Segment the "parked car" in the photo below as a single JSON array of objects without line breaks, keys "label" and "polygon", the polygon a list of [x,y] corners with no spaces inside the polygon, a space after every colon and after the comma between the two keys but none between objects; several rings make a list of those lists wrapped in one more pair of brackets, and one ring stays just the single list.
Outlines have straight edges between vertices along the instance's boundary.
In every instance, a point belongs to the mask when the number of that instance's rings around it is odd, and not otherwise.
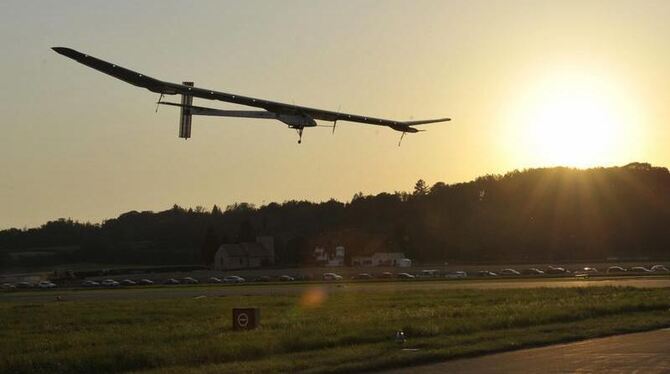
[{"label": "parked car", "polygon": [[642,266],[636,266],[630,268],[629,272],[644,273],[652,273],[652,271]]},{"label": "parked car", "polygon": [[393,278],[393,274],[390,272],[382,272],[379,276],[379,278],[387,279],[389,278]]},{"label": "parked car", "polygon": [[54,283],[49,281],[40,281],[37,285],[38,288],[45,289],[55,288],[58,286]]},{"label": "parked car", "polygon": [[545,271],[546,274],[564,274],[569,273],[571,272],[562,267],[556,266],[551,266],[551,265],[547,267]]},{"label": "parked car", "polygon": [[511,276],[516,276],[521,275],[519,272],[514,269],[510,268],[505,268],[507,269],[502,269],[499,273],[500,275]]},{"label": "parked car", "polygon": [[134,281],[129,279],[125,279],[120,282],[120,283],[125,286],[133,286],[138,284]]},{"label": "parked car", "polygon": [[100,286],[100,283],[92,280],[85,280],[82,284],[83,287],[96,287]]},{"label": "parked car", "polygon": [[367,273],[360,273],[353,276],[352,275],[352,279],[360,280],[373,279],[373,277],[371,274]]},{"label": "parked car", "polygon": [[521,274],[526,275],[541,275],[545,274],[545,272],[536,268],[526,268],[528,269],[523,269],[521,272]]},{"label": "parked car", "polygon": [[279,277],[279,281],[294,281],[295,279],[294,277],[287,275],[282,275]]},{"label": "parked car", "polygon": [[141,279],[137,282],[141,285],[153,285],[154,283],[154,282],[148,279]]},{"label": "parked car", "polygon": [[17,288],[32,288],[33,286],[34,285],[29,282],[18,282],[16,285]]},{"label": "parked car", "polygon": [[180,284],[180,281],[176,280],[178,279],[171,278],[163,281],[163,284],[168,285],[176,285]]},{"label": "parked car", "polygon": [[335,273],[324,273],[323,276],[323,280],[329,281],[333,281],[342,280],[343,278],[342,276]]},{"label": "parked car", "polygon": [[16,287],[16,286],[10,283],[3,283],[1,287],[3,289],[15,289]]},{"label": "parked car", "polygon": [[666,266],[662,265],[655,265],[651,267],[651,271],[656,272],[670,272],[670,271]]},{"label": "parked car", "polygon": [[451,279],[462,279],[467,278],[467,273],[463,271],[453,271],[455,272],[450,272],[445,275],[446,278]]},{"label": "parked car", "polygon": [[490,271],[484,270],[482,270],[477,272],[477,275],[481,277],[494,277],[499,275],[495,273]]},{"label": "parked car", "polygon": [[184,277],[186,278],[182,278],[181,283],[184,284],[197,284],[200,282],[194,278],[190,277]]},{"label": "parked car", "polygon": [[271,278],[268,276],[260,276],[256,278],[255,277],[254,282],[267,282],[271,281]]},{"label": "parked car", "polygon": [[120,283],[112,279],[105,279],[99,284],[104,287],[116,287],[120,286]]},{"label": "parked car", "polygon": [[431,278],[438,277],[439,275],[439,271],[434,269],[430,269],[426,270],[422,270],[420,274],[421,277],[427,278]]},{"label": "parked car", "polygon": [[241,283],[245,282],[245,279],[239,276],[233,275],[232,276],[228,276],[224,277],[223,281],[226,283]]},{"label": "parked car", "polygon": [[404,272],[400,273],[398,273],[397,276],[398,279],[415,279],[415,276],[411,274]]},{"label": "parked car", "polygon": [[614,273],[625,273],[626,271],[627,270],[619,266],[612,266],[607,269],[607,273],[609,274]]},{"label": "parked car", "polygon": [[210,277],[209,280],[210,283],[222,283],[222,280],[220,278],[216,277]]},{"label": "parked car", "polygon": [[587,278],[591,275],[599,273],[597,269],[592,267],[584,267],[579,269],[578,269],[573,272],[574,276],[578,278]]}]

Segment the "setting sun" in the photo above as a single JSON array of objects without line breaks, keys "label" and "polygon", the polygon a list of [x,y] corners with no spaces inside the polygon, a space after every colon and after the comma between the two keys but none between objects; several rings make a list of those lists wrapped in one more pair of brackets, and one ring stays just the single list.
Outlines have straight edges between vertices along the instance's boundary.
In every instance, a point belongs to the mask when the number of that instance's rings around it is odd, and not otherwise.
[{"label": "setting sun", "polygon": [[624,89],[598,75],[572,72],[560,72],[540,80],[525,94],[514,117],[521,131],[517,136],[517,143],[534,160],[544,165],[557,165],[585,167],[616,162],[623,155],[629,154],[632,137],[638,136],[634,123],[633,108],[634,99],[625,97]]}]

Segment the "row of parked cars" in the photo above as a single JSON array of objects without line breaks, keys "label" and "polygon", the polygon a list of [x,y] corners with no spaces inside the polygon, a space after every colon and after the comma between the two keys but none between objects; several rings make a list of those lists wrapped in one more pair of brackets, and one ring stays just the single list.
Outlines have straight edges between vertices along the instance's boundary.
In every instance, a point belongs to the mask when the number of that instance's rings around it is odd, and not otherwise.
[{"label": "row of parked cars", "polygon": [[626,268],[619,266],[609,266],[604,272],[600,272],[596,267],[583,267],[571,270],[558,266],[549,266],[543,270],[536,268],[529,268],[518,270],[511,268],[505,268],[496,273],[486,270],[482,270],[475,273],[476,276],[484,277],[499,276],[522,276],[545,275],[572,275],[580,277],[598,274],[644,273],[648,274],[655,273],[669,273],[670,269],[663,265],[654,265],[649,267],[637,266]]},{"label": "row of parked cars", "polygon": [[[440,278],[459,279],[471,277],[527,276],[554,275],[574,275],[579,277],[597,274],[602,274],[596,267],[584,267],[571,270],[558,266],[549,266],[543,270],[536,268],[527,268],[519,270],[512,268],[505,268],[495,272],[488,270],[480,270],[469,274],[464,271],[456,271],[441,273],[436,270],[424,270],[417,274],[410,274],[405,272],[394,274],[390,272],[386,272],[380,273],[375,276],[369,273],[362,273],[354,275],[352,279],[364,280],[367,279],[391,279]],[[616,274],[626,273],[637,274],[670,273],[670,269],[663,265],[654,265],[649,267],[637,266],[626,268],[619,266],[611,266],[606,269],[604,274]],[[339,275],[337,279],[343,279]]]},{"label": "row of parked cars", "polygon": [[[126,279],[118,281],[112,279],[108,279],[100,281],[86,280],[80,284],[84,287],[113,287],[143,285],[165,284],[166,285],[191,284],[207,283],[210,284],[229,284],[244,283],[248,280],[238,275],[232,275],[223,277],[210,277],[205,280],[199,280],[192,277],[178,278],[170,278],[157,282],[152,281],[148,279],[135,280]],[[310,281],[319,279],[309,275],[298,275],[296,276],[286,275],[272,277],[268,276],[259,276],[249,280],[252,282],[265,282],[278,281],[282,282],[299,281]],[[335,273],[329,272],[322,274],[321,279],[327,281],[333,281],[344,280],[343,276]],[[374,279],[372,275],[365,273],[355,275],[352,279]],[[406,273],[398,273],[397,278],[414,278],[413,275]],[[394,274],[386,272],[379,276],[385,278],[396,278]]]},{"label": "row of parked cars", "polygon": [[86,287],[116,287],[123,286],[146,285],[152,285],[155,283],[148,279],[142,279],[134,281],[135,280],[126,279],[119,281],[112,279],[104,279],[106,280],[98,281],[90,280],[86,280],[81,283],[81,286]]},{"label": "row of parked cars", "polygon": [[[170,278],[159,281],[153,281],[149,279],[144,279],[136,280],[126,279],[118,281],[113,279],[106,279],[101,281],[87,280],[82,282],[81,286],[86,287],[118,287],[123,286],[150,285],[161,284],[168,285],[191,284],[199,284],[200,281],[192,277],[185,277],[183,278]],[[245,279],[241,277],[233,275],[234,276],[227,276],[222,278],[212,277],[208,279],[208,283],[240,283],[245,282]]]},{"label": "row of parked cars", "polygon": [[[646,273],[644,274],[659,273],[669,273],[670,269],[663,265],[654,265],[649,267],[637,266],[626,268],[619,266],[610,266],[604,272],[600,272],[596,267],[583,267],[571,270],[558,266],[549,266],[543,270],[536,268],[526,268],[521,270],[517,270],[512,268],[506,268],[497,272],[493,272],[488,270],[481,270],[474,273],[472,275],[480,277],[513,276],[565,275],[574,275],[579,277],[597,274]],[[459,272],[447,273],[445,277],[468,277],[467,273],[460,271]]]},{"label": "row of parked cars", "polygon": [[[394,273],[390,272],[382,272],[374,275],[370,273],[361,273],[351,276],[352,280],[393,279],[406,280],[420,278],[439,278],[460,279],[472,277],[498,277],[555,275],[573,275],[579,277],[585,277],[598,274],[655,274],[670,273],[670,269],[664,265],[654,265],[649,267],[637,266],[626,268],[619,266],[610,266],[603,273],[594,267],[583,267],[571,270],[558,266],[549,266],[542,270],[534,267],[517,270],[513,268],[505,268],[495,272],[487,270],[480,270],[475,272],[455,271],[442,273],[437,270],[423,270],[417,274],[412,274],[405,272]],[[206,280],[200,281],[192,277],[176,278],[170,278],[159,281],[153,281],[149,279],[141,279],[137,280],[125,279],[121,280],[107,279],[99,281],[91,280],[85,280],[79,285],[89,288],[107,288],[162,284],[168,285],[191,284],[207,283],[214,284],[234,284],[248,282],[245,278],[235,275],[231,275],[223,277],[211,277]],[[10,283],[3,283],[0,288],[5,289],[20,289],[35,288],[44,289],[57,288],[56,284],[50,281],[42,281],[35,283],[26,282]],[[250,280],[254,282],[262,282],[279,281],[284,282],[300,280],[306,281],[320,279],[309,275],[292,276],[287,274],[276,277],[260,276]],[[321,274],[321,279],[325,281],[337,281],[344,280],[344,276],[331,272]]]},{"label": "row of parked cars", "polygon": [[[78,286],[89,288],[108,288],[138,286],[146,286],[162,284],[167,285],[194,284],[204,283],[215,284],[234,284],[248,282],[245,278],[235,275],[220,277],[211,277],[205,280],[199,280],[193,277],[175,278],[171,278],[160,280],[141,279],[137,280],[126,279],[120,280],[111,279],[97,280],[83,280]],[[54,283],[49,281],[43,281],[38,283],[20,282],[15,284],[9,283],[3,283],[0,287],[4,289],[13,289],[20,288],[24,289],[33,288],[54,288],[58,286]],[[251,281],[258,282],[267,282],[275,280],[282,281],[293,281],[299,279],[305,279],[287,275],[283,275],[273,279],[267,276],[260,276]],[[341,279],[342,278],[338,275],[331,273],[332,280]],[[324,279],[329,279],[327,275]]]},{"label": "row of parked cars", "polygon": [[57,286],[56,284],[50,281],[41,281],[37,283],[25,282],[19,282],[15,284],[9,283],[3,283],[0,288],[5,289],[18,289],[16,288],[23,289],[34,288],[47,289],[56,288]]},{"label": "row of parked cars", "polygon": [[639,266],[632,267],[627,269],[619,266],[612,266],[607,269],[607,273],[629,273],[627,272],[634,273],[666,273],[670,272],[669,268],[663,265],[654,265],[649,267]]}]

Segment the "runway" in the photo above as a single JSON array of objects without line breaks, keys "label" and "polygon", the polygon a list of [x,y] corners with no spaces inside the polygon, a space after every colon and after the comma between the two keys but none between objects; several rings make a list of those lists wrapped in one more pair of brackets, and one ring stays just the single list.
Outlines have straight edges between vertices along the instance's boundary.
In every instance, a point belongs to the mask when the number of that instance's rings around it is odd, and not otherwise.
[{"label": "runway", "polygon": [[488,374],[511,373],[664,373],[670,373],[670,328],[648,332],[637,333],[594,339],[573,343],[494,354],[475,358],[462,359],[389,371],[384,373],[391,374],[401,374],[420,373],[425,374],[448,373],[469,373]]},{"label": "runway", "polygon": [[603,279],[576,279],[572,278],[550,279],[516,279],[416,281],[352,282],[324,283],[320,282],[300,283],[253,284],[233,285],[199,285],[134,287],[110,289],[62,289],[0,292],[0,302],[41,302],[54,300],[58,296],[65,300],[91,300],[161,299],[207,297],[246,296],[301,295],[308,289],[318,287],[329,293],[351,292],[362,293],[393,291],[429,290],[442,289],[511,289],[520,288],[613,286],[648,288],[661,288],[670,287],[670,277],[623,277]]}]

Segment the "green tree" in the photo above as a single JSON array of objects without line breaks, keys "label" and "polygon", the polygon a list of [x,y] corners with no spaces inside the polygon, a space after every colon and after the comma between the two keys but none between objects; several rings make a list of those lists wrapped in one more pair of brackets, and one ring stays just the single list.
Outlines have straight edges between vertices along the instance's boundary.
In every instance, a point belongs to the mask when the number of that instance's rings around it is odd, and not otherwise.
[{"label": "green tree", "polygon": [[255,242],[257,234],[255,229],[249,220],[244,220],[240,225],[237,237],[237,243],[248,242]]},{"label": "green tree", "polygon": [[414,190],[413,195],[416,196],[422,196],[427,194],[428,192],[428,187],[426,183],[423,179],[419,179],[416,183],[414,187]]},{"label": "green tree", "polygon": [[214,228],[210,226],[205,233],[205,237],[201,246],[201,260],[204,265],[209,266],[213,265],[215,255],[218,248],[220,244],[220,241],[215,232]]}]

